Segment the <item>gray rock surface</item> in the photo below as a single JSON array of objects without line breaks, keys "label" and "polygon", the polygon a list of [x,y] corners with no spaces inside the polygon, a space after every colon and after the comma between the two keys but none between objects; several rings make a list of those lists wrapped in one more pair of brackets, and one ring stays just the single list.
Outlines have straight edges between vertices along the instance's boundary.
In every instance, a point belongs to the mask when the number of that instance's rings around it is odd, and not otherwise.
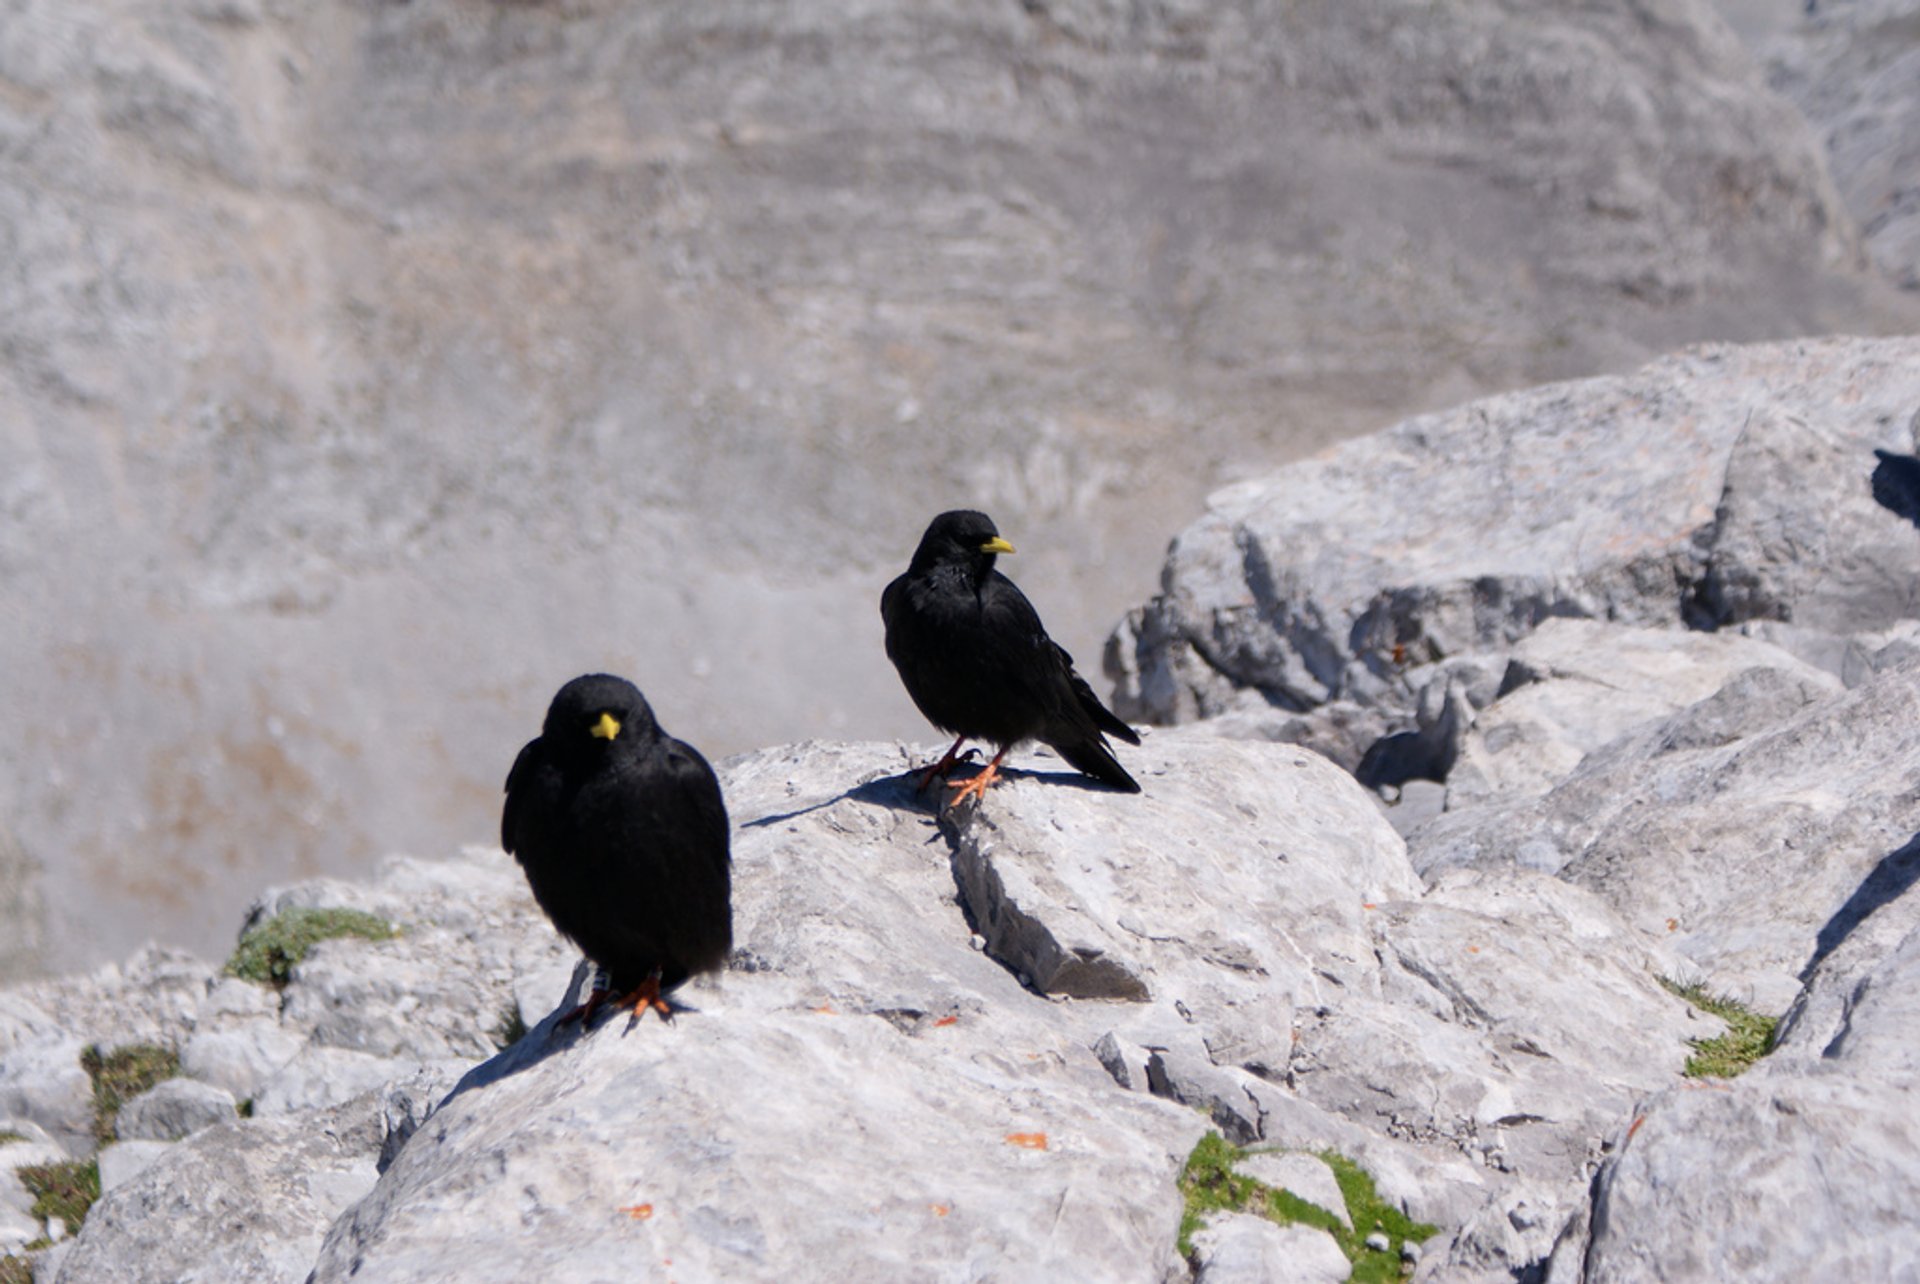
[{"label": "gray rock surface", "polygon": [[1321,1159],[1314,1155],[1284,1152],[1253,1151],[1235,1166],[1235,1171],[1276,1189],[1286,1190],[1332,1214],[1350,1230],[1351,1222],[1344,1198],[1332,1169]]},{"label": "gray rock surface", "polygon": [[101,1193],[107,1194],[137,1177],[168,1153],[174,1143],[166,1140],[135,1139],[117,1141],[102,1148],[96,1153]]},{"label": "gray rock surface", "polygon": [[[1849,0],[1845,3],[1792,4],[1771,21],[1754,22],[1746,33],[1764,64],[1769,84],[1798,107],[1822,138],[1833,179],[1875,262],[1890,279],[1909,289],[1920,289],[1920,154],[1920,5],[1911,0]],[[1751,0],[1722,0],[1732,19],[1735,10],[1765,8]]]},{"label": "gray rock surface", "polygon": [[144,1139],[171,1141],[188,1136],[206,1127],[231,1122],[236,1116],[237,1102],[229,1091],[210,1083],[184,1077],[165,1080],[124,1104],[115,1116],[115,1135],[123,1140]]},{"label": "gray rock surface", "polygon": [[1409,677],[1431,661],[1507,648],[1556,615],[1659,627],[1779,619],[1839,634],[1882,628],[1907,614],[1920,581],[1920,548],[1910,528],[1873,502],[1867,484],[1874,447],[1911,450],[1920,388],[1920,339],[1701,348],[1662,360],[1629,375],[1540,388],[1417,419],[1211,496],[1208,514],[1174,541],[1156,599],[1131,615],[1106,649],[1122,716],[1181,721],[1227,707],[1247,688],[1284,707],[1305,708],[1338,698],[1408,709],[1417,690]]},{"label": "gray rock surface", "polygon": [[1261,1217],[1242,1214],[1225,1214],[1193,1237],[1198,1266],[1194,1284],[1341,1284],[1351,1276],[1351,1266],[1332,1236],[1316,1228],[1297,1225],[1279,1226]]},{"label": "gray rock surface", "polygon": [[78,1060],[86,1043],[71,1039],[48,1038],[16,1046],[0,1058],[0,1118],[25,1120],[43,1129],[71,1154],[83,1154],[92,1147],[93,1084]]},{"label": "gray rock surface", "polygon": [[1476,715],[1446,781],[1448,808],[1456,810],[1491,800],[1509,804],[1545,792],[1574,771],[1589,753],[1645,724],[1662,719],[1715,694],[1734,678],[1753,670],[1773,670],[1810,700],[1839,690],[1840,681],[1771,645],[1730,632],[1715,633],[1622,627],[1593,620],[1549,619],[1512,649],[1502,695]]},{"label": "gray rock surface", "polygon": [[1771,682],[1735,682],[1702,702],[1597,751],[1560,785],[1536,799],[1470,810],[1421,830],[1412,843],[1416,864],[1429,875],[1445,866],[1524,864],[1591,888],[1647,934],[1662,936],[1688,963],[1680,979],[1697,980],[1778,1014],[1799,994],[1803,971],[1858,911],[1857,901],[1882,867],[1895,861],[1920,829],[1920,805],[1910,785],[1920,765],[1920,665],[1886,670],[1854,689],[1807,703],[1799,684],[1784,692]]},{"label": "gray rock surface", "polygon": [[20,0],[0,53],[0,227],[12,272],[0,286],[0,573],[7,601],[45,604],[0,620],[12,702],[0,739],[0,812],[41,874],[54,971],[121,956],[150,934],[216,954],[244,897],[263,884],[485,838],[500,779],[560,680],[595,667],[630,673],[674,728],[714,754],[809,735],[921,734],[885,667],[872,602],[931,514],[961,498],[995,512],[1057,637],[1088,656],[1173,532],[1215,485],[1339,437],[1505,387],[1624,368],[1682,341],[1914,329],[1920,306],[1871,272],[1813,135],[1701,0],[1611,1],[1521,14],[1494,0],[1411,7],[1393,0],[1258,6],[889,3],[788,11],[730,1],[685,5]]},{"label": "gray rock surface", "polygon": [[[1920,1197],[1920,1145],[1909,1108],[1920,1067],[1912,1035],[1920,1015],[1920,932],[1910,931],[1869,968],[1849,967],[1848,1005],[1790,1023],[1781,1033],[1781,1048],[1736,1081],[1659,1094],[1637,1112],[1596,1181],[1588,1235],[1570,1242],[1564,1255],[1579,1262],[1585,1283],[1722,1278],[1771,1281],[1905,1278],[1920,1258],[1920,1231],[1910,1213]],[[1909,890],[1882,911],[1911,922],[1919,899]],[[1815,975],[1810,991],[1832,979]]]},{"label": "gray rock surface", "polygon": [[294,1118],[235,1121],[172,1144],[140,1174],[101,1197],[59,1269],[59,1284],[225,1284],[229,1281],[297,1281],[304,1278],[330,1222],[373,1185],[378,1138],[371,1112],[361,1105]]}]

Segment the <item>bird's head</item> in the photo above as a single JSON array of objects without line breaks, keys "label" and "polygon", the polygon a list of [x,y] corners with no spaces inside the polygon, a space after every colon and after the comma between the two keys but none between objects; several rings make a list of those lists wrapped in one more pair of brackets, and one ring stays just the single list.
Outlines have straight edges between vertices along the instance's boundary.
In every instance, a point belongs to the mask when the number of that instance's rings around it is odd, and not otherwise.
[{"label": "bird's head", "polygon": [[544,739],[568,762],[589,762],[615,748],[643,743],[658,734],[657,724],[645,698],[633,683],[614,675],[592,674],[573,679],[560,689],[550,705],[543,730]]},{"label": "bird's head", "polygon": [[975,580],[981,578],[991,571],[996,555],[1015,553],[1014,546],[1000,535],[992,520],[984,513],[972,510],[953,510],[937,516],[926,530],[913,558],[912,569],[921,571],[944,565],[966,566]]}]

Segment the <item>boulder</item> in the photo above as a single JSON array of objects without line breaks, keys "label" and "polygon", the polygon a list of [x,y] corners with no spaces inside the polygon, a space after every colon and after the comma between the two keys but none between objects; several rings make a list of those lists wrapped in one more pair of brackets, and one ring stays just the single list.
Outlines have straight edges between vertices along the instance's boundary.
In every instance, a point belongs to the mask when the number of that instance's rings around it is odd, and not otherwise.
[{"label": "boulder", "polygon": [[1286,1190],[1330,1213],[1350,1231],[1352,1227],[1345,1200],[1333,1171],[1322,1159],[1310,1154],[1257,1150],[1247,1154],[1235,1167],[1236,1172],[1276,1189]]},{"label": "boulder", "polygon": [[105,1194],[94,1206],[58,1273],[63,1284],[212,1284],[233,1280],[298,1282],[307,1275],[328,1225],[374,1184],[378,1134],[370,1103],[362,1102],[328,1111],[268,1120],[235,1120],[170,1145],[141,1172]]},{"label": "boulder", "polygon": [[238,1105],[231,1092],[213,1084],[183,1077],[165,1080],[125,1103],[115,1117],[115,1134],[123,1140],[144,1139],[172,1141],[191,1135],[203,1128],[233,1121]]},{"label": "boulder", "polygon": [[48,1038],[17,1046],[0,1058],[0,1118],[25,1120],[43,1129],[71,1155],[85,1155],[93,1149],[94,1094],[92,1081],[79,1059],[87,1044],[74,1039]]},{"label": "boulder", "polygon": [[1351,1265],[1331,1235],[1321,1229],[1298,1225],[1277,1225],[1262,1217],[1245,1214],[1229,1214],[1219,1217],[1192,1237],[1198,1264],[1194,1284],[1341,1284],[1351,1276]]},{"label": "boulder", "polygon": [[1500,695],[1474,717],[1451,771],[1445,775],[1448,810],[1460,810],[1485,801],[1508,804],[1543,793],[1571,773],[1589,753],[1628,732],[1709,697],[1734,678],[1755,669],[1775,670],[1804,693],[1803,703],[1838,690],[1841,682],[1781,649],[1731,631],[1718,633],[1622,627],[1593,620],[1551,619],[1513,647]]},{"label": "boulder", "polygon": [[[1792,1023],[1781,1034],[1781,1048],[1735,1081],[1666,1090],[1649,1101],[1619,1133],[1615,1150],[1595,1179],[1587,1234],[1564,1247],[1567,1259],[1583,1252],[1584,1284],[1735,1278],[1766,1284],[1815,1279],[1897,1279],[1920,1260],[1920,1233],[1911,1212],[1920,1196],[1920,1139],[1910,1107],[1920,1068],[1920,931],[1912,931],[1853,980],[1846,1009]],[[1912,920],[1916,895],[1908,891],[1903,917]]]},{"label": "boulder", "polygon": [[1216,492],[1205,516],[1174,540],[1155,600],[1129,616],[1106,651],[1121,714],[1156,721],[1188,720],[1231,705],[1234,691],[1250,688],[1283,707],[1303,709],[1338,698],[1410,708],[1420,666],[1463,654],[1507,649],[1554,616],[1669,628],[1776,620],[1837,634],[1882,628],[1904,615],[1920,578],[1920,545],[1909,526],[1874,502],[1868,483],[1875,448],[1911,449],[1920,382],[1920,339],[1834,340],[1699,349],[1665,358],[1631,374],[1505,394],[1340,445],[1271,477]]},{"label": "boulder", "polygon": [[1767,670],[1738,679],[1703,701],[1620,739],[1589,756],[1567,779],[1542,796],[1513,805],[1489,805],[1444,818],[1414,835],[1414,862],[1429,878],[1444,867],[1527,865],[1596,891],[1645,934],[1660,937],[1687,962],[1680,980],[1697,980],[1777,1014],[1799,995],[1802,973],[1840,922],[1857,913],[1860,891],[1920,833],[1920,805],[1910,785],[1920,766],[1920,668],[1911,663],[1882,671],[1854,689],[1807,701],[1807,684]]}]

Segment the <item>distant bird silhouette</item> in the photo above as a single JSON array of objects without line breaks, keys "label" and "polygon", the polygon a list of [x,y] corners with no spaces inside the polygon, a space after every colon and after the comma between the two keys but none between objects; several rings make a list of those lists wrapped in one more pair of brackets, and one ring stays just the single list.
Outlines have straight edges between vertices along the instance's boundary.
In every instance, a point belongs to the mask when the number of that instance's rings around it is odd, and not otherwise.
[{"label": "distant bird silhouette", "polygon": [[1874,453],[1879,461],[1871,477],[1872,494],[1879,504],[1920,528],[1920,458],[1875,449]]},{"label": "distant bird silhouette", "polygon": [[1001,761],[1015,745],[1037,738],[1079,770],[1118,789],[1137,793],[1140,787],[1113,756],[1105,735],[1138,745],[1138,733],[1102,705],[1063,649],[1049,638],[1035,609],[1009,578],[994,569],[996,555],[1015,551],[984,513],[958,509],[938,515],[928,527],[907,570],[884,589],[881,602],[887,652],[917,708],[936,726],[957,736],[944,757],[921,776],[920,787],[951,769],[965,740],[978,738],[998,747],[984,771],[955,787],[954,803],[981,797],[997,778]]},{"label": "distant bird silhouette", "polygon": [[639,1013],[649,1007],[670,1020],[672,1009],[662,996],[692,975],[719,968],[731,947],[729,824],[719,784],[709,764],[693,747],[664,733],[639,689],[623,678],[596,673],[571,680],[553,697],[541,735],[522,749],[507,779],[501,831],[503,845],[523,866],[536,900],[559,929],[609,976],[609,989],[598,989],[564,1019],[591,1017],[608,998]]}]

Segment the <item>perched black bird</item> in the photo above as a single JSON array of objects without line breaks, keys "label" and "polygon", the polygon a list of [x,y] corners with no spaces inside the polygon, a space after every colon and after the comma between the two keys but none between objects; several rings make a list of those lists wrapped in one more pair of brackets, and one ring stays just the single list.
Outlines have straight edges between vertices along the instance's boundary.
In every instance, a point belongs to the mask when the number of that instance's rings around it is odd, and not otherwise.
[{"label": "perched black bird", "polygon": [[996,554],[1015,552],[984,513],[962,510],[943,513],[929,525],[906,572],[888,584],[880,600],[888,653],[914,703],[933,724],[957,736],[944,758],[922,777],[921,786],[949,769],[967,739],[990,741],[999,749],[984,771],[956,788],[955,801],[980,797],[997,777],[1000,762],[1016,744],[1035,738],[1048,744],[1077,769],[1121,790],[1138,793],[1140,787],[1113,756],[1103,732],[1138,745],[1138,734],[1103,705],[1073,667],[1071,656],[1050,639],[1030,602],[1008,578],[994,569]]},{"label": "perched black bird", "polygon": [[1920,460],[1911,455],[1904,455],[1876,449],[1874,453],[1879,461],[1871,476],[1871,488],[1874,499],[1884,507],[1920,527]]},{"label": "perched black bird", "polygon": [[720,967],[731,946],[729,823],[717,778],[699,751],[662,731],[641,692],[626,679],[597,673],[576,678],[561,688],[550,705],[541,736],[522,749],[507,779],[501,841],[523,866],[536,899],[557,927],[610,976],[611,989],[595,991],[578,1014],[588,1018],[609,997],[639,1013],[644,1005],[670,1017],[663,995],[692,975]]}]

